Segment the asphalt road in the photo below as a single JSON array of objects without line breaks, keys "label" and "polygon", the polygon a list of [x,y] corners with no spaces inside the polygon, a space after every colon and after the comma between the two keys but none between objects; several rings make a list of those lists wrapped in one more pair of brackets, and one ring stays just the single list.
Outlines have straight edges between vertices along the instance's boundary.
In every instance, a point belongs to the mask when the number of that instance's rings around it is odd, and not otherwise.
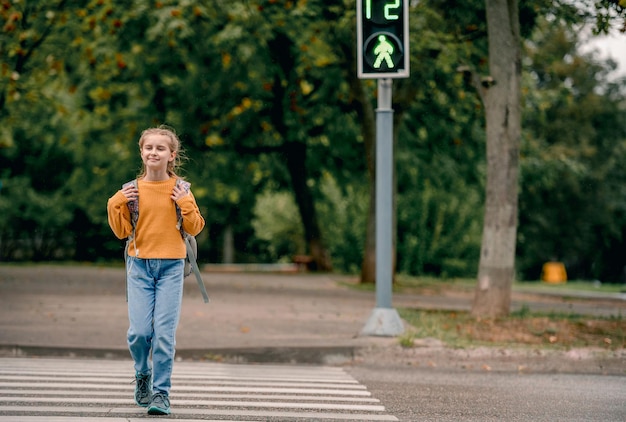
[{"label": "asphalt road", "polygon": [[610,376],[590,374],[530,373],[474,371],[457,371],[448,369],[411,367],[390,365],[380,366],[359,365],[348,370],[353,377],[366,386],[373,396],[379,399],[389,413],[406,422],[427,421],[450,422],[508,421],[529,422],[584,422],[592,421],[605,422],[622,422],[626,420],[626,376]]},{"label": "asphalt road", "polygon": [[[396,421],[414,422],[421,421],[455,422],[514,421],[528,422],[579,421],[617,422],[626,420],[626,376],[560,373],[528,373],[509,371],[472,371],[435,367],[406,366],[395,362],[364,363],[334,366],[324,365],[289,365],[230,364],[211,362],[183,361],[175,363],[172,393],[172,417],[159,420],[206,420],[283,422],[314,421],[333,422]],[[119,360],[16,358],[0,358],[0,422],[43,422],[71,420],[89,422],[110,420],[114,422],[138,421],[145,416],[145,410],[133,404],[132,363],[129,359]]]}]

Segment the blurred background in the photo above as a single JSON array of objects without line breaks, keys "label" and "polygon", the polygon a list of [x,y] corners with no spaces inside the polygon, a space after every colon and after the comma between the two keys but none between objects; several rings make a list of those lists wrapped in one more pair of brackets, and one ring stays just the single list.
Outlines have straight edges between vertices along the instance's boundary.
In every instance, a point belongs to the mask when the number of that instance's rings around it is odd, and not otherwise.
[{"label": "blurred background", "polygon": [[[122,262],[123,241],[116,240],[106,222],[106,200],[139,171],[138,137],[143,129],[165,123],[177,129],[187,156],[184,171],[208,225],[198,238],[201,263],[278,263],[304,259],[312,270],[357,274],[369,257],[373,213],[372,162],[376,81],[356,79],[355,0],[236,1],[0,0],[0,261]],[[538,280],[545,261],[564,262],[569,278],[625,283],[626,253],[626,77],[615,61],[588,44],[624,10],[619,1],[582,1],[531,0],[519,2],[523,51],[523,111],[516,269],[518,280]],[[411,77],[394,81],[396,271],[403,274],[474,278],[478,267],[485,191],[485,143],[484,110],[479,96],[458,69],[467,64],[488,75],[486,19],[483,0],[456,1],[426,0],[410,2]],[[603,5],[607,14],[585,8],[579,3]]]}]

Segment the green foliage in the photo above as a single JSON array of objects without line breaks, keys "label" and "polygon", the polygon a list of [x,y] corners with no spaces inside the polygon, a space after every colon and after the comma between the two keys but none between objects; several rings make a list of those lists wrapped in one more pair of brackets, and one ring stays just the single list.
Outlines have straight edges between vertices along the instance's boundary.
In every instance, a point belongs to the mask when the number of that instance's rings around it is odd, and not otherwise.
[{"label": "green foliage", "polygon": [[480,247],[480,221],[482,203],[479,194],[461,183],[451,192],[435,188],[428,179],[415,191],[406,193],[398,199],[398,225],[404,229],[398,233],[398,270],[410,274],[428,274],[449,277],[471,276],[475,273]]},{"label": "green foliage", "polygon": [[[362,186],[360,190],[352,185],[343,190],[328,172],[322,177],[320,190],[323,196],[316,204],[320,219],[325,222],[324,232],[333,261],[333,267],[342,272],[357,273],[362,259],[364,235],[363,228],[365,223],[367,203],[367,186]],[[306,253],[303,233],[295,202],[291,193],[266,191],[257,196],[254,212],[255,217],[252,223],[255,231],[255,237],[264,242],[268,260],[276,262],[291,262],[293,255]]]},{"label": "green foliage", "polygon": [[324,223],[324,233],[327,240],[329,251],[333,260],[333,267],[342,272],[356,274],[360,269],[364,247],[365,234],[364,229],[366,222],[368,203],[368,187],[364,184],[353,183],[343,187],[334,179],[330,173],[323,173],[320,190],[323,196],[318,202],[317,207],[320,218]]},{"label": "green foliage", "polygon": [[602,63],[576,53],[576,33],[566,26],[544,22],[528,45],[528,72],[524,82],[526,87],[524,124],[525,128],[521,164],[522,186],[520,198],[520,226],[518,240],[518,269],[528,279],[537,279],[543,261],[556,260],[565,262],[570,278],[597,278],[607,281],[620,281],[626,261],[614,253],[625,245],[623,235],[626,224],[626,199],[623,182],[626,153],[626,110],[624,104],[625,81],[608,82],[607,74],[612,68],[611,63]]},{"label": "green foliage", "polygon": [[616,21],[621,28],[626,27],[626,2],[623,0],[579,0],[577,3],[578,19],[584,19],[585,23],[590,23],[594,34],[607,34],[614,25]]},{"label": "green foliage", "polygon": [[291,262],[292,256],[305,253],[305,247],[301,221],[298,216],[297,207],[292,195],[287,192],[268,192],[257,195],[257,201],[254,207],[254,218],[252,225],[255,231],[255,236],[261,241],[265,242],[269,260],[276,262]]},{"label": "green foliage", "polygon": [[481,106],[476,96],[455,70],[455,64],[464,53],[453,49],[439,54],[431,73],[433,79],[426,82],[426,86],[421,88],[403,120],[398,136],[396,167],[398,188],[397,203],[398,232],[397,237],[398,271],[416,275],[433,274],[447,276],[471,276],[475,274],[479,253],[482,222],[483,192],[485,167],[484,160],[484,130],[482,126]]},{"label": "green foliage", "polygon": [[[47,0],[2,3],[0,90],[0,252],[1,259],[119,259],[122,243],[114,239],[106,223],[105,202],[123,183],[135,176],[140,164],[137,146],[138,134],[146,127],[166,122],[178,129],[188,158],[184,170],[208,224],[200,239],[201,255],[211,261],[221,261],[224,232],[233,227],[237,260],[264,262],[289,259],[292,254],[305,252],[304,234],[287,161],[296,147],[304,146],[303,179],[314,203],[323,237],[336,269],[355,274],[361,264],[370,197],[360,110],[354,99],[355,1],[198,1]],[[558,16],[567,22],[578,22],[577,8],[546,0],[537,0],[521,4],[522,31],[531,37],[525,75],[526,97],[518,257],[521,274],[534,279],[537,266],[554,255],[568,263],[568,272],[601,277],[615,276],[624,264],[625,198],[624,83],[603,83],[608,68],[576,55],[574,32],[555,32],[561,26],[541,24],[543,15]],[[481,102],[456,68],[471,63],[483,74],[487,68],[484,5],[481,0],[467,2],[430,0],[411,6],[411,78],[394,81],[397,194],[397,267],[402,273],[473,276],[478,259],[484,184],[484,134]],[[376,84],[371,81],[361,83],[374,104]],[[615,2],[600,2],[603,11],[617,9]]]},{"label": "green foliage", "polygon": [[9,184],[3,184],[0,199],[0,257],[3,261],[19,259],[36,260],[48,260],[65,256],[72,251],[73,242],[72,234],[65,229],[72,217],[71,211],[67,208],[64,201],[65,195],[63,189],[47,193],[38,192],[31,187],[31,181],[25,176],[11,177]]}]

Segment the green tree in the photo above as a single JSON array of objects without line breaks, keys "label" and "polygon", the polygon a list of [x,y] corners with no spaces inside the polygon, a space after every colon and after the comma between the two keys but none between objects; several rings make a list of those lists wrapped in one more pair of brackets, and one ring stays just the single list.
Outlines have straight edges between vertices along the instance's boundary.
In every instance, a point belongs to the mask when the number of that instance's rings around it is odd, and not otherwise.
[{"label": "green tree", "polygon": [[570,277],[616,281],[621,279],[626,260],[612,251],[621,250],[624,240],[626,202],[623,193],[626,140],[625,79],[610,82],[608,75],[616,66],[612,61],[602,62],[578,52],[578,31],[576,26],[543,22],[527,45],[527,70],[525,104],[525,139],[522,152],[522,172],[523,180],[520,201],[520,235],[518,241],[520,252],[519,271],[528,278],[537,278],[543,262],[551,259],[565,261]]},{"label": "green tree", "polygon": [[4,210],[0,216],[0,256],[6,259],[51,259],[57,256],[65,256],[73,245],[72,237],[65,228],[71,220],[74,207],[68,184],[74,164],[72,139],[68,135],[69,127],[65,119],[68,114],[67,96],[60,94],[67,86],[63,57],[64,51],[75,25],[66,24],[70,14],[65,0],[45,4],[37,4],[17,2],[3,2],[0,12],[4,23],[0,32],[0,49],[4,58],[0,73],[0,177],[3,186],[0,192],[0,205]]},{"label": "green tree", "polygon": [[340,108],[347,94],[342,82],[340,59],[329,47],[328,34],[332,17],[342,12],[342,5],[322,2],[295,3],[269,2],[242,3],[237,14],[234,10],[228,22],[216,37],[213,49],[227,58],[223,72],[240,76],[229,88],[237,93],[230,93],[234,114],[222,115],[215,126],[210,128],[209,138],[244,157],[249,157],[258,162],[258,154],[273,155],[261,161],[272,166],[261,173],[271,175],[278,187],[290,186],[294,195],[304,230],[308,253],[312,255],[318,269],[329,270],[333,267],[324,242],[315,202],[320,196],[318,178],[320,161],[334,158],[332,145],[341,145],[350,140],[353,125]]}]

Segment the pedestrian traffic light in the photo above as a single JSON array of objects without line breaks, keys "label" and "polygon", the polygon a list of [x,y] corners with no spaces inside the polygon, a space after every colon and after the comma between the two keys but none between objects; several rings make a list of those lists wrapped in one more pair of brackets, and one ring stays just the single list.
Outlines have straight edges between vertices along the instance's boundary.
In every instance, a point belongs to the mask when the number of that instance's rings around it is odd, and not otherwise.
[{"label": "pedestrian traffic light", "polygon": [[401,78],[409,76],[408,25],[408,0],[357,0],[357,72],[359,78]]}]

